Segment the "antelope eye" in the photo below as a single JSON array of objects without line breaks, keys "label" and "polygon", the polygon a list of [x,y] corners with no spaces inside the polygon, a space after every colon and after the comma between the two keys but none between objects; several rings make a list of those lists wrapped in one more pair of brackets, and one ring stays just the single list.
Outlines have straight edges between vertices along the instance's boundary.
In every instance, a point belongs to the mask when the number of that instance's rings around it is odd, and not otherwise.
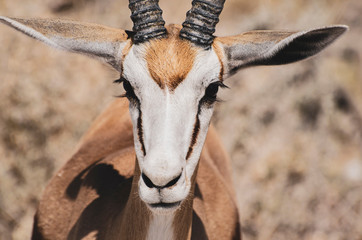
[{"label": "antelope eye", "polygon": [[219,83],[217,82],[215,83],[213,83],[208,86],[205,91],[205,96],[212,98],[216,98],[216,96],[218,92],[219,87]]},{"label": "antelope eye", "polygon": [[205,90],[205,94],[204,95],[200,101],[200,105],[209,106],[211,106],[213,103],[217,101],[217,95],[220,85],[221,87],[223,86],[221,82],[213,82],[215,83],[211,83]]},{"label": "antelope eye", "polygon": [[133,89],[130,83],[128,83],[130,82],[124,79],[123,82],[123,86],[124,90],[128,93],[133,93]]},{"label": "antelope eye", "polygon": [[136,100],[138,99],[134,92],[133,88],[130,83],[130,82],[125,79],[122,80],[123,83],[123,87],[126,92],[124,96],[128,98],[130,100]]}]

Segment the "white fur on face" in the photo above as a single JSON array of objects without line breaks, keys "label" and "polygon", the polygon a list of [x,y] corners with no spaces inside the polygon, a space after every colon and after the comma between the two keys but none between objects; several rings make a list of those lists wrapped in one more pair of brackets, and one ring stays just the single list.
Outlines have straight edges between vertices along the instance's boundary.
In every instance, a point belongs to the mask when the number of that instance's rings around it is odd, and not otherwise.
[{"label": "white fur on face", "polygon": [[[123,77],[130,82],[139,101],[139,104],[130,104],[130,111],[133,123],[135,147],[141,173],[146,175],[155,186],[164,186],[174,179],[180,177],[175,185],[161,189],[147,186],[141,177],[139,184],[139,193],[142,200],[149,204],[182,202],[188,195],[191,187],[191,180],[197,165],[206,136],[213,110],[213,106],[206,106],[198,104],[204,95],[206,87],[213,82],[219,81],[219,77],[221,65],[217,56],[213,50],[207,51],[199,49],[192,68],[185,79],[173,90],[162,88],[151,78],[144,56],[146,50],[144,45],[134,45],[124,60],[123,69]],[[191,143],[196,121],[200,122],[195,145]],[[192,152],[186,159],[187,154],[192,144]],[[138,133],[142,128],[142,138]]]}]

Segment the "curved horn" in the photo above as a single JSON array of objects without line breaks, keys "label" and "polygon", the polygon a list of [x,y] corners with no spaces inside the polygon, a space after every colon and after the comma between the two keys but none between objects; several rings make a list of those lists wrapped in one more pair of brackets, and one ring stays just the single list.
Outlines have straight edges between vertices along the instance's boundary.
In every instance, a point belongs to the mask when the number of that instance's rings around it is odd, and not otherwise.
[{"label": "curved horn", "polygon": [[212,43],[214,38],[213,34],[215,31],[215,27],[219,20],[219,16],[223,8],[225,0],[193,0],[192,4],[192,8],[187,13],[185,22],[183,23],[183,27],[180,33],[180,37],[188,40],[206,49],[209,49]]},{"label": "curved horn", "polygon": [[129,7],[131,11],[131,18],[134,24],[133,29],[134,33],[133,40],[135,44],[141,43],[149,40],[155,38],[161,38],[167,36],[167,32],[164,26],[165,22],[162,17],[162,11],[158,4],[158,0],[129,0]]}]

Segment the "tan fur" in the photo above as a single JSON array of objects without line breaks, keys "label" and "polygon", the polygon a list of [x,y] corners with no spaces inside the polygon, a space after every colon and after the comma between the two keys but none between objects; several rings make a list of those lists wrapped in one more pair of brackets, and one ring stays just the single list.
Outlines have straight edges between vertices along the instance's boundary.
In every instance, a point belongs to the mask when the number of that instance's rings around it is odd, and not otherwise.
[{"label": "tan fur", "polygon": [[[140,174],[134,153],[131,121],[128,111],[128,102],[124,99],[117,99],[97,119],[83,138],[75,154],[57,173],[52,179],[45,190],[35,217],[33,239],[135,239],[140,240],[145,239],[150,219],[150,212],[138,196],[138,181]],[[229,161],[212,125],[206,139],[197,172],[193,177],[193,190],[188,198],[177,212],[173,224],[176,239],[184,239],[188,237],[199,240],[206,239],[240,239],[239,219],[233,191]]]},{"label": "tan fur", "polygon": [[179,39],[179,33],[181,26],[177,25],[169,25],[167,29],[168,31],[168,38],[150,41],[147,45],[145,58],[148,65],[148,69],[152,77],[155,81],[162,89],[166,87],[173,90],[184,80],[191,69],[193,65],[196,54],[197,48],[188,41]]},{"label": "tan fur", "polygon": [[252,31],[248,32],[233,36],[221,37],[216,37],[212,45],[213,48],[218,57],[222,67],[219,76],[221,82],[223,78],[229,77],[230,70],[231,70],[229,65],[232,61],[228,55],[225,51],[225,48],[232,47],[238,45],[255,45],[253,46],[261,45],[265,43],[272,43],[276,44],[287,37],[295,33],[296,32],[280,31]]},{"label": "tan fur", "polygon": [[259,31],[252,31],[233,36],[221,37],[216,37],[213,44],[214,46],[220,43],[225,46],[230,46],[241,43],[246,44],[250,43],[255,44],[267,42],[274,42],[276,43],[295,33],[296,32],[280,31],[275,31],[261,30]]},{"label": "tan fur", "polygon": [[101,25],[90,23],[80,23],[75,21],[67,20],[43,19],[26,19],[12,18],[15,20],[43,34],[48,37],[53,37],[57,36],[66,38],[81,39],[85,41],[95,42],[99,41],[108,42],[121,42],[126,41],[128,36],[124,30],[112,28]]},{"label": "tan fur", "polygon": [[[177,211],[173,222],[175,240],[182,240],[186,239],[191,236],[191,225],[192,221],[193,205],[194,194],[196,182],[195,181],[197,174],[197,172],[198,166],[197,166],[191,180],[192,181],[192,185],[190,191],[190,193],[186,199],[185,199],[180,207],[180,210]],[[182,223],[184,224],[179,224]]]},{"label": "tan fur", "polygon": [[214,41],[212,45],[212,46],[219,60],[221,68],[220,71],[219,76],[219,80],[222,81],[223,81],[225,70],[224,61],[225,63],[224,56],[224,52],[222,47],[219,43],[218,45],[216,40],[216,44]]},{"label": "tan fur", "polygon": [[[76,152],[52,179],[46,189],[38,207],[34,222],[33,239],[100,239],[113,240],[117,239],[142,240],[146,239],[151,220],[153,214],[139,197],[138,184],[141,174],[135,154],[132,129],[127,100],[120,99],[113,102],[109,107],[95,122],[83,138]],[[229,161],[212,126],[210,126],[197,169],[192,177],[190,194],[177,210],[172,223],[175,239],[218,239],[241,239],[239,218],[232,185]],[[283,64],[303,59],[316,53],[325,47],[348,29],[344,26],[334,26],[327,28],[317,29],[302,33],[301,38],[287,38],[295,32],[265,31],[256,31],[244,33],[236,36],[215,38],[213,48],[217,55],[222,66],[220,73],[220,80],[242,68],[256,64]],[[0,21],[30,36],[40,40],[51,46],[100,58],[122,72],[121,63],[131,48],[132,44],[125,31],[92,24],[86,24],[70,21],[38,19],[29,20],[0,17]],[[161,39],[152,39],[144,43],[145,51],[145,58],[151,76],[160,87],[173,90],[186,78],[193,66],[197,51],[206,51],[179,37],[180,26],[171,25],[167,28],[168,36]],[[308,40],[302,50],[296,54],[296,50],[304,37]],[[318,40],[321,35],[326,41]],[[194,133],[197,137],[197,123]],[[313,45],[309,40],[316,40]],[[192,142],[197,141],[194,136]]]}]

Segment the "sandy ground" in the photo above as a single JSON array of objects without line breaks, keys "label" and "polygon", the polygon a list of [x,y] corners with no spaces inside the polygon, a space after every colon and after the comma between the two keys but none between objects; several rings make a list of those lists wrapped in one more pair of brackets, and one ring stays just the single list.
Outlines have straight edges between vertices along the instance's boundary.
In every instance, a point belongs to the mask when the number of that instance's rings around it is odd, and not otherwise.
[{"label": "sandy ground", "polygon": [[[244,238],[248,240],[290,240],[297,239],[320,240],[362,240],[362,86],[361,64],[362,44],[362,0],[254,0],[227,0],[215,35],[231,35],[254,29],[276,29],[303,30],[333,24],[346,24],[350,26],[350,31],[325,51],[312,59],[291,65],[274,67],[257,67],[244,70],[225,82],[231,89],[224,89],[220,95],[224,101],[217,104],[213,120],[232,159],[234,174]],[[31,231],[32,218],[40,196],[48,180],[73,152],[80,137],[103,108],[122,90],[111,82],[118,77],[117,73],[108,67],[85,57],[53,50],[0,24],[0,225],[0,239],[29,239]],[[46,17],[65,18],[96,23],[127,29],[132,29],[126,0],[46,0],[0,0],[0,15],[28,17]],[[164,17],[167,23],[182,23],[192,1],[162,0],[160,4],[164,11]]]}]

